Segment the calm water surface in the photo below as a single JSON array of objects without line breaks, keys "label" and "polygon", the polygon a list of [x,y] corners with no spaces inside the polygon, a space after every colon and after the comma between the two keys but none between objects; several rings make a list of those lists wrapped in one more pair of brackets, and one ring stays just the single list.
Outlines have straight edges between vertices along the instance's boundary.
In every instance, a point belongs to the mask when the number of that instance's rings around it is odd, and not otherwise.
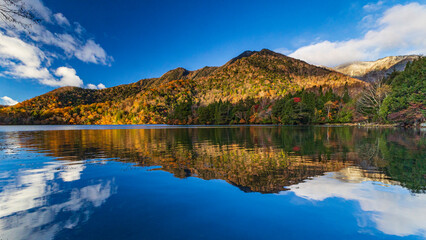
[{"label": "calm water surface", "polygon": [[118,127],[40,126],[36,127],[12,126],[0,128],[0,240],[37,239],[402,239],[426,239],[426,140],[424,131],[341,127],[275,127],[271,126],[211,127],[130,126]]}]

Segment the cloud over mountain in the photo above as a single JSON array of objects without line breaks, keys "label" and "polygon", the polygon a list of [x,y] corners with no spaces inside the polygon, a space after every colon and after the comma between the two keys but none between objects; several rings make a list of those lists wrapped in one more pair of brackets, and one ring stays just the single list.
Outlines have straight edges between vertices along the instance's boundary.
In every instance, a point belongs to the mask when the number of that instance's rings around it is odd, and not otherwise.
[{"label": "cloud over mountain", "polygon": [[[329,66],[335,66],[339,64],[355,61],[376,59],[385,55],[395,55],[422,54],[426,53],[426,28],[424,27],[426,22],[426,5],[414,2],[406,5],[396,5],[386,10],[375,22],[374,26],[361,37],[344,41],[324,41],[301,47],[289,55],[295,58],[301,59],[313,64]],[[369,10],[378,7],[375,5],[367,5],[363,7]]]},{"label": "cloud over mountain", "polygon": [[80,77],[76,75],[76,71],[72,68],[64,67],[60,67],[56,69],[55,74],[58,78],[61,78],[59,80],[53,79],[44,79],[40,82],[43,84],[54,87],[69,86],[81,87],[83,86],[83,82],[80,78]]},{"label": "cloud over mountain", "polygon": [[17,104],[19,102],[7,96],[4,96],[0,98],[0,105],[8,105],[8,106]]}]

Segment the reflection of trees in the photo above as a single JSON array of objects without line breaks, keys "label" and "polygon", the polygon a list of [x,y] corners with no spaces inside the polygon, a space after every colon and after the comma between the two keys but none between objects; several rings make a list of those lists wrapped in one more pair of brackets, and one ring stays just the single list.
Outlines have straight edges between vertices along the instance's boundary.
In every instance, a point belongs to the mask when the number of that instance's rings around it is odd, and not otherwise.
[{"label": "reflection of trees", "polygon": [[424,133],[417,133],[413,131],[394,131],[381,129],[379,130],[369,131],[368,141],[360,141],[356,147],[359,157],[363,160],[361,163],[364,169],[372,167],[386,173],[389,179],[397,181],[402,185],[415,192],[424,192],[426,189],[426,144],[424,140]]},{"label": "reflection of trees", "polygon": [[[96,158],[115,158],[121,161],[133,162],[141,166],[159,166],[178,177],[196,176],[205,179],[223,179],[239,187],[244,191],[277,192],[288,186],[331,171],[338,171],[352,165],[360,166],[372,176],[374,171],[382,170],[388,177],[401,182],[405,186],[414,190],[424,185],[424,143],[418,134],[388,129],[301,127],[240,127],[218,128],[210,127],[206,128],[144,129],[60,131],[53,131],[33,133],[21,133],[22,145],[44,151],[52,156],[80,160]],[[394,135],[406,136],[406,139],[398,138],[400,142],[386,142]],[[406,141],[414,141],[418,145],[409,143],[404,147]]]},{"label": "reflection of trees", "polygon": [[[419,136],[413,135],[409,139],[407,135],[391,134],[387,137],[388,141],[382,140],[379,146],[381,154],[388,164],[383,169],[386,173],[388,175],[393,179],[400,182],[404,186],[416,192],[426,192],[426,145],[424,141],[424,134],[422,139],[419,139]],[[407,147],[401,147],[401,142]],[[418,141],[413,141],[416,137]]]}]

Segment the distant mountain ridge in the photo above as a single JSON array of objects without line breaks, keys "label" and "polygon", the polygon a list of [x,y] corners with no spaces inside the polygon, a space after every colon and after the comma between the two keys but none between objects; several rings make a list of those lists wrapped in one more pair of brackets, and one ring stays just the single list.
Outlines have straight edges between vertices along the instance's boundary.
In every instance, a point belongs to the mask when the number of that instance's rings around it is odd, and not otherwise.
[{"label": "distant mountain ridge", "polygon": [[304,89],[309,91],[321,88],[325,90],[330,89],[339,94],[343,94],[344,87],[348,89],[350,95],[356,95],[367,83],[332,70],[312,65],[308,63],[265,49],[260,51],[246,51],[219,67],[206,67],[192,71],[181,68],[170,70],[158,78],[144,79],[137,82],[99,90],[95,90],[72,87],[63,87],[2,110],[5,114],[0,114],[0,123],[31,124],[53,123],[72,124],[114,124],[137,123],[167,123],[168,116],[174,111],[177,105],[189,101],[192,105],[192,113],[200,106],[204,106],[220,101],[234,104],[240,101],[266,99],[271,103],[287,95]]},{"label": "distant mountain ridge", "polygon": [[382,58],[375,61],[359,61],[340,65],[331,69],[342,73],[347,75],[367,82],[371,82],[379,80],[388,76],[395,71],[399,72],[404,70],[407,63],[415,60],[421,57],[418,55],[407,55],[403,56],[391,56]]}]

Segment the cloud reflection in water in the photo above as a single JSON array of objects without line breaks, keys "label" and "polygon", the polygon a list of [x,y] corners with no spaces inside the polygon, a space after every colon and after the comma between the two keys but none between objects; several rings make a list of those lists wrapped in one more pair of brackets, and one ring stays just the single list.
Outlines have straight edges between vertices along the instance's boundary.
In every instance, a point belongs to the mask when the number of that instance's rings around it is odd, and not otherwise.
[{"label": "cloud reflection in water", "polygon": [[6,185],[1,187],[0,196],[0,226],[1,234],[0,238],[9,239],[53,239],[56,233],[65,228],[73,228],[82,222],[87,221],[94,209],[101,206],[116,190],[114,179],[107,180],[103,179],[89,185],[79,188],[73,188],[68,191],[64,191],[64,185],[68,182],[79,180],[85,166],[81,163],[66,164],[65,161],[46,162],[42,167],[28,170],[17,169],[9,172],[8,180]]},{"label": "cloud reflection in water", "polygon": [[366,177],[358,177],[363,175],[360,169],[354,168],[350,168],[337,172],[327,173],[326,175],[317,177],[289,187],[290,190],[300,197],[315,201],[322,201],[326,199],[335,197],[358,202],[362,210],[368,214],[372,221],[376,224],[376,228],[386,234],[394,235],[398,236],[419,235],[426,237],[426,194],[418,193],[416,194],[401,186],[388,184],[384,181],[378,182]]}]

